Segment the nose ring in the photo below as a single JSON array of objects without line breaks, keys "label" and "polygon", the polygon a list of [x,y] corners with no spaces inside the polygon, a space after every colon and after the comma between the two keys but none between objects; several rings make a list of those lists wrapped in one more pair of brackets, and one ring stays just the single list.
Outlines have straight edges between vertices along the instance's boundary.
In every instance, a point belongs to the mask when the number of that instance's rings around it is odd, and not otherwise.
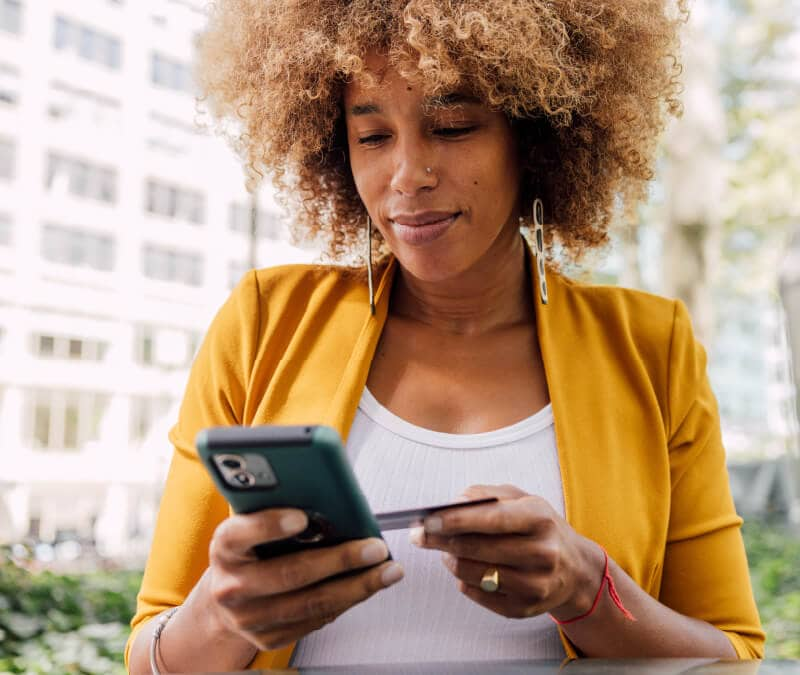
[{"label": "nose ring", "polygon": [[425,170],[427,174],[431,174],[432,170],[432,168],[427,166]]}]

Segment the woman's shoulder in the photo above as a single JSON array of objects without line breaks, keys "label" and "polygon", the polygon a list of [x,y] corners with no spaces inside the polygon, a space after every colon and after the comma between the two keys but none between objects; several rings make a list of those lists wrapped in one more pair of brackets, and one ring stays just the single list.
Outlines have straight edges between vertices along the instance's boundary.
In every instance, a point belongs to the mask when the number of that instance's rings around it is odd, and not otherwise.
[{"label": "woman's shoulder", "polygon": [[672,322],[680,301],[647,291],[619,286],[589,283],[571,278],[560,274],[555,275],[558,285],[563,286],[563,294],[569,303],[583,310],[606,317],[615,316],[621,319],[626,319],[635,323],[643,321],[647,323],[663,321]]},{"label": "woman's shoulder", "polygon": [[312,311],[317,321],[323,320],[323,315],[335,316],[338,308],[358,299],[367,304],[367,283],[360,269],[338,265],[312,264],[289,264],[252,270],[243,276],[237,287],[232,292],[229,301],[241,308],[250,321],[258,315],[263,329],[266,322],[271,325],[289,325],[294,317],[298,319]]},{"label": "woman's shoulder", "polygon": [[[695,336],[689,312],[684,302],[641,290],[615,286],[590,284],[554,275],[555,298],[547,309],[554,310],[553,332],[572,346],[574,352],[592,353],[596,359],[617,364],[625,379],[637,372],[647,376],[661,399],[663,410],[680,408],[681,403],[674,397],[691,396],[702,383],[705,376],[707,361],[705,349]],[[555,300],[560,300],[562,307],[556,311]],[[673,397],[670,405],[666,403],[668,395]]]},{"label": "woman's shoulder", "polygon": [[626,343],[640,348],[649,349],[655,348],[657,352],[669,351],[674,342],[693,344],[694,337],[689,314],[684,302],[645,291],[617,286],[587,283],[559,275],[553,275],[556,292],[551,294],[551,305],[554,310],[558,300],[563,306],[563,313],[556,310],[559,324],[573,324],[583,335],[594,329],[595,337],[603,336],[609,340]]},{"label": "woman's shoulder", "polygon": [[287,264],[278,266],[252,270],[243,277],[234,293],[255,294],[260,305],[273,306],[279,305],[291,298],[294,303],[301,302],[316,296],[329,296],[332,291],[336,294],[344,294],[359,289],[366,284],[363,278],[363,272],[355,268],[338,265],[316,264]]}]

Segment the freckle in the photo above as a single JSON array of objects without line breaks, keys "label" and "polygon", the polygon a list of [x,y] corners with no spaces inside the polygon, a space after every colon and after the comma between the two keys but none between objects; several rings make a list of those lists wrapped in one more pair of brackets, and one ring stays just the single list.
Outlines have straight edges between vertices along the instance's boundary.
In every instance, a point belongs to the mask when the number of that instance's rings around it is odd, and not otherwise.
[{"label": "freckle", "polygon": [[478,185],[478,181],[476,179],[474,182],[475,187],[476,186]]},{"label": "freckle", "polygon": [[407,91],[412,91],[412,87],[411,86],[407,86]]}]

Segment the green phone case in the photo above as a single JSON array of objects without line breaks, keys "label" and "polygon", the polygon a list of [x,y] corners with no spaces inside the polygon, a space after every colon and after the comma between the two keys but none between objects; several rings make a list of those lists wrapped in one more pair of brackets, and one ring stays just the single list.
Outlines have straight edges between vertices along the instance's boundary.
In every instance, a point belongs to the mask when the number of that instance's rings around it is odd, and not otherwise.
[{"label": "green phone case", "polygon": [[[267,425],[252,427],[215,427],[201,431],[196,438],[197,449],[218,488],[236,513],[247,513],[275,507],[288,507],[303,509],[309,517],[309,528],[298,537],[258,545],[255,549],[259,558],[268,558],[308,549],[335,545],[349,540],[381,536],[380,530],[346,457],[337,432],[328,426],[285,426]],[[214,455],[233,455],[241,457],[246,455],[257,455],[266,459],[278,484],[270,487],[235,487],[226,482],[221,469],[214,460]]]}]

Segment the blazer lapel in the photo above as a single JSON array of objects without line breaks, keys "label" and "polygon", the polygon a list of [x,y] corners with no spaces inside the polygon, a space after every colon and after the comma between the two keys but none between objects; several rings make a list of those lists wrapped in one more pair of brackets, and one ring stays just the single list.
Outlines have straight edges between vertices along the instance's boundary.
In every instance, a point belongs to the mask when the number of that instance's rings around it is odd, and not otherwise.
[{"label": "blazer lapel", "polygon": [[648,478],[662,470],[652,458],[656,454],[648,451],[659,443],[657,410],[637,398],[639,390],[633,385],[641,376],[637,369],[636,355],[629,346],[630,336],[616,327],[614,302],[585,291],[557,273],[547,273],[549,304],[542,305],[534,282],[537,331],[553,411],[556,441],[562,481],[566,519],[576,531],[605,547],[609,555],[649,592],[653,575],[652,563],[641,552],[651,548],[656,527],[644,517],[651,496],[640,487]]},{"label": "blazer lapel", "polygon": [[327,423],[338,431],[344,442],[347,438],[363,391],[366,384],[371,365],[388,313],[390,294],[396,268],[396,259],[392,256],[381,276],[375,292],[375,302],[376,308],[374,316],[370,314],[368,301],[363,306],[363,325],[355,343],[338,385],[331,399],[326,418]]},{"label": "blazer lapel", "polygon": [[531,269],[532,289],[536,314],[537,333],[554,419],[556,440],[563,488],[566,519],[575,527],[575,519],[580,517],[580,512],[574,508],[575,480],[580,471],[573,448],[579,447],[582,441],[581,430],[590,427],[589,420],[576,421],[574,415],[586,410],[586,405],[582,405],[580,365],[584,360],[578,358],[570,346],[576,342],[563,280],[559,274],[551,273],[546,275],[549,299],[548,305],[543,304],[539,292],[538,270],[533,258],[533,252],[529,249],[529,261]]}]

